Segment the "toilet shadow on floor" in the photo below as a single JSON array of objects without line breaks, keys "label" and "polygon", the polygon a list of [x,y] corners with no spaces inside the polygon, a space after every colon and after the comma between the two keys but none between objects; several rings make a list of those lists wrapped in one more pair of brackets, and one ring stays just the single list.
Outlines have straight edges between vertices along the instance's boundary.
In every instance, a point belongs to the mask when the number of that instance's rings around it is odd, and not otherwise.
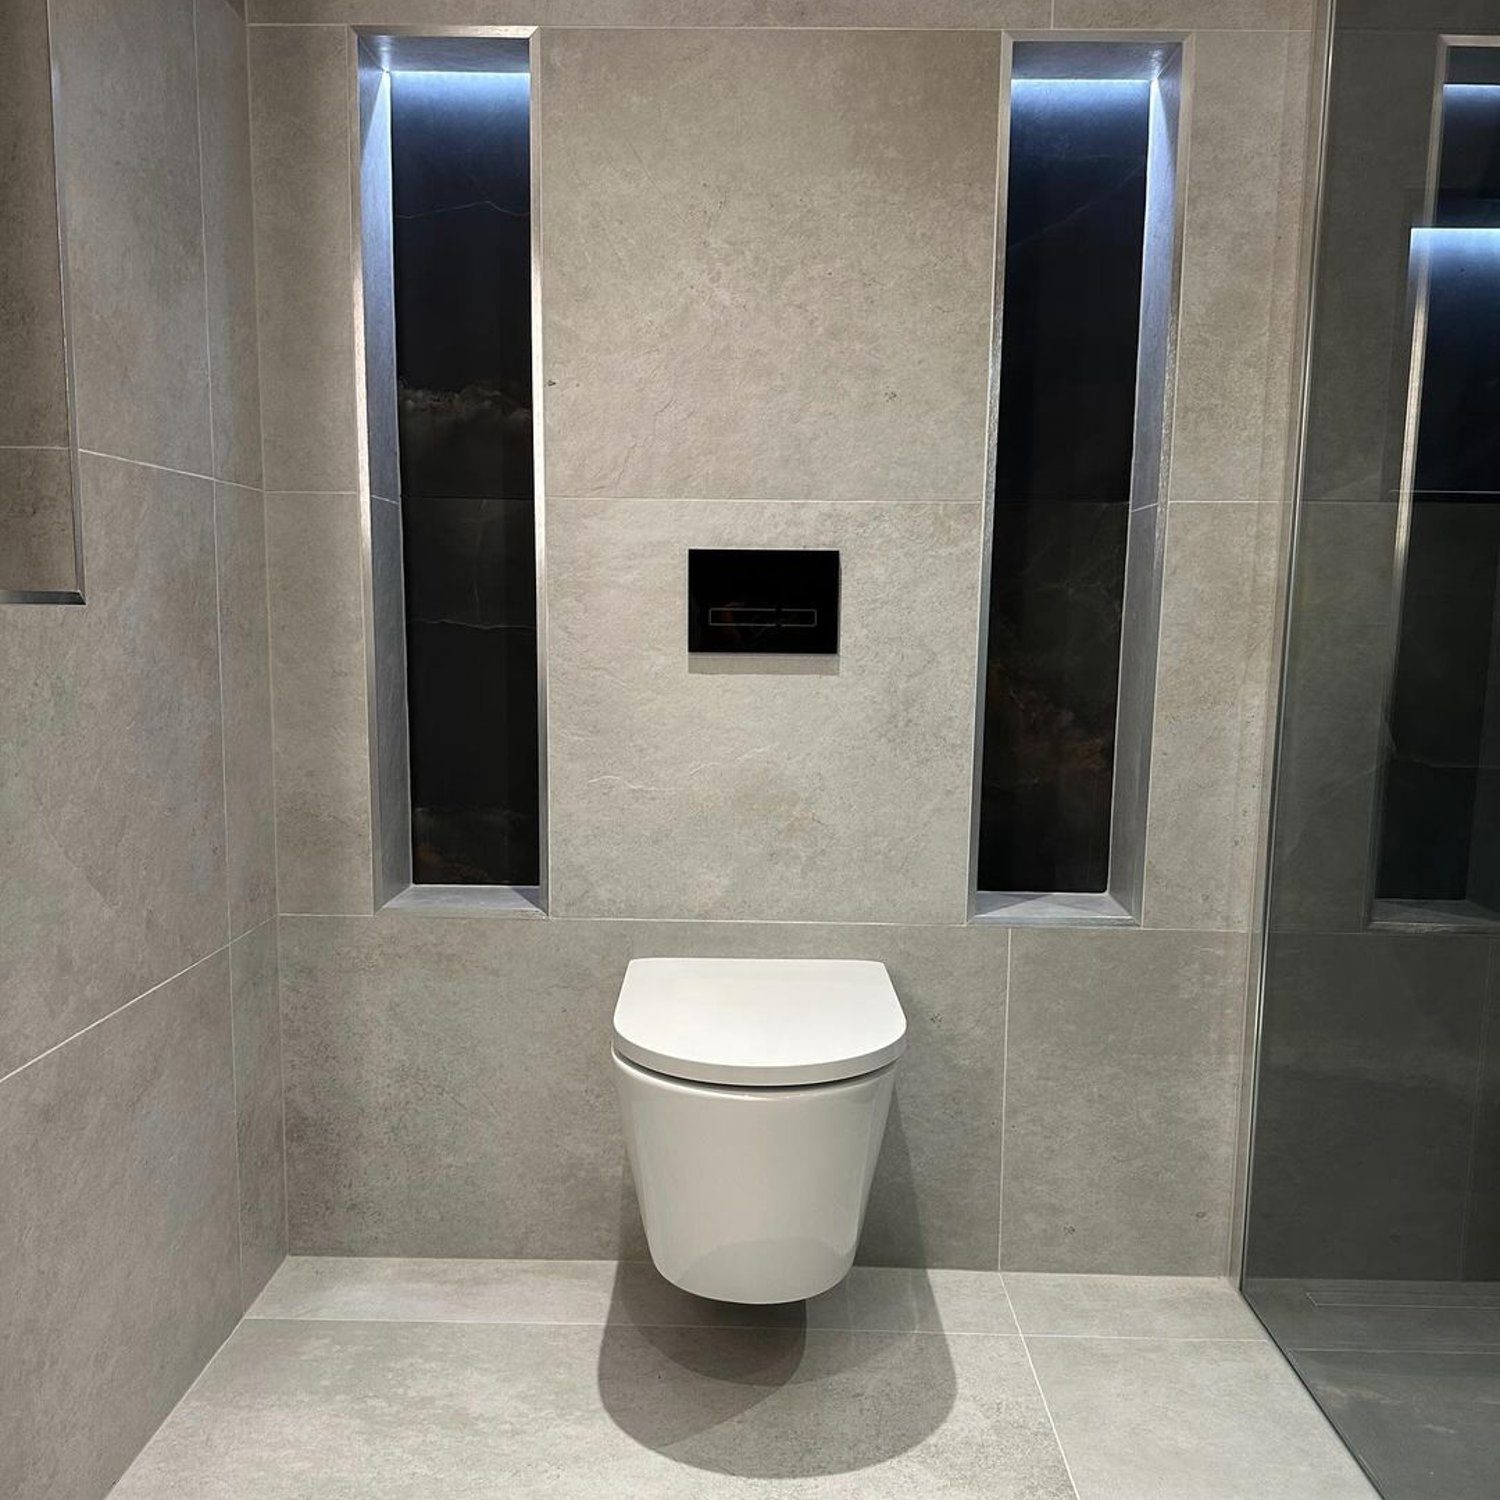
[{"label": "toilet shadow on floor", "polygon": [[[599,1352],[597,1378],[602,1407],[621,1430],[643,1446],[681,1463],[708,1471],[751,1478],[795,1478],[858,1471],[894,1458],[921,1443],[942,1426],[956,1400],[956,1378],[947,1338],[937,1331],[942,1326],[926,1275],[919,1271],[857,1267],[846,1282],[812,1301],[749,1308],[695,1297],[667,1283],[647,1260],[619,1262]],[[622,1197],[622,1243],[634,1238],[624,1220],[636,1211],[628,1185]]]}]

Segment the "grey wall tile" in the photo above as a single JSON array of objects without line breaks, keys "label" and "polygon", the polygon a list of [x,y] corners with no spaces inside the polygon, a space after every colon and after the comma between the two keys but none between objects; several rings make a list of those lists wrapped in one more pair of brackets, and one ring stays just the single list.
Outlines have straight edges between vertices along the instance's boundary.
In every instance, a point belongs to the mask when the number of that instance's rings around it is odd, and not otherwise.
[{"label": "grey wall tile", "polygon": [[1052,24],[1058,28],[1219,29],[1275,30],[1311,27],[1314,5],[1313,0],[1055,0]]},{"label": "grey wall tile", "polygon": [[199,118],[201,127],[204,225],[215,476],[251,487],[261,484],[261,445],[246,35],[243,21],[225,0],[196,0]]},{"label": "grey wall tile", "polygon": [[52,6],[54,51],[61,89],[61,143],[79,439],[89,449],[206,475],[211,465],[202,202],[200,184],[193,0],[143,0],[126,8],[103,0],[59,0]]},{"label": "grey wall tile", "polygon": [[1227,1257],[1247,939],[1236,934],[1017,929],[1012,935],[1005,1105],[1006,1152],[1001,1253],[1004,1269],[1169,1274],[1221,1274]]},{"label": "grey wall tile", "polygon": [[1177,504],[1168,508],[1147,825],[1143,920],[1150,927],[1245,931],[1251,923],[1263,783],[1267,765],[1267,705],[1270,691],[1281,530],[1280,507],[1250,504]]},{"label": "grey wall tile", "polygon": [[1385,756],[1385,699],[1394,651],[1399,602],[1395,581],[1396,507],[1376,502],[1367,504],[1326,503],[1302,506],[1299,518],[1282,711],[1271,914],[1277,929],[1354,930],[1364,927],[1372,891],[1378,783]]},{"label": "grey wall tile", "polygon": [[0,1085],[0,1254],[7,1271],[0,1283],[0,1402],[6,1440],[0,1444],[0,1491],[19,1500],[102,1495],[187,1387],[238,1318],[234,1114],[227,955],[220,951]]},{"label": "grey wall tile", "polygon": [[372,919],[282,918],[291,1234],[297,1253],[550,1256],[642,1255],[644,1246],[625,1161],[608,1061],[609,1019],[625,965],[632,956],[670,955],[871,957],[887,962],[909,1018],[910,1034],[859,1256],[865,1262],[995,1267],[1000,1175],[999,1111],[1005,1004],[1005,930],[692,923],[470,921],[389,913]]},{"label": "grey wall tile", "polygon": [[352,267],[350,126],[353,75],[348,34],[337,28],[270,27],[250,31],[251,124],[265,485],[268,490],[353,491],[359,476],[355,406],[355,314]]},{"label": "grey wall tile", "polygon": [[1442,1278],[1457,1276],[1468,1179],[1489,945],[1486,938],[1364,932],[1353,934],[1273,934],[1268,962],[1248,1271],[1255,1276]]},{"label": "grey wall tile", "polygon": [[[557,915],[960,922],[966,913],[981,507],[949,504],[822,505],[619,501],[556,503],[547,519],[551,901]],[[770,538],[779,546],[837,547],[842,569],[840,655],[835,659],[719,660],[718,666],[686,653],[686,550],[690,547],[754,547]]]},{"label": "grey wall tile", "polygon": [[235,940],[229,950],[239,1182],[238,1233],[240,1256],[240,1305],[248,1308],[286,1255],[287,1234],[283,1137],[283,1095],[276,922],[272,919]]},{"label": "grey wall tile", "polygon": [[360,500],[353,494],[268,494],[265,501],[273,695],[278,897],[282,912],[368,912],[372,903],[370,780],[366,692]]},{"label": "grey wall tile", "polygon": [[5,7],[6,45],[0,56],[0,135],[7,147],[0,159],[0,221],[6,250],[0,258],[0,445],[67,444],[69,421],[64,354],[63,307],[59,242],[47,9],[43,0],[20,0]]},{"label": "grey wall tile", "polygon": [[220,647],[224,721],[224,761],[228,872],[231,932],[237,935],[261,924],[276,913],[275,828],[264,502],[260,492],[218,483],[215,492]]},{"label": "grey wall tile", "polygon": [[111,459],[84,458],[83,501],[90,556],[88,608],[42,607],[11,608],[0,636],[0,677],[7,685],[0,714],[0,843],[9,853],[0,868],[0,1073],[17,1066],[224,943],[227,938],[223,766],[216,631],[212,484]]},{"label": "grey wall tile", "polygon": [[[697,0],[386,0],[380,13],[388,20],[405,24],[479,24],[605,27],[733,27],[737,26],[946,28],[1044,28],[1049,26],[1052,0],[718,0],[710,7]],[[250,20],[261,23],[366,23],[372,18],[368,0],[250,0]]]},{"label": "grey wall tile", "polygon": [[1193,44],[1177,375],[1169,489],[1170,500],[1279,500],[1286,480],[1286,406],[1294,349],[1292,310],[1276,298],[1277,276],[1286,274],[1281,247],[1299,241],[1302,205],[1301,171],[1306,151],[1306,99],[1309,87],[1308,48],[1284,33],[1202,31]]},{"label": "grey wall tile", "polygon": [[369,919],[282,918],[281,937],[291,1247],[294,1252],[589,1258],[643,1252],[609,1070],[609,1019],[630,949],[625,925],[431,919],[393,913]]},{"label": "grey wall tile", "polygon": [[542,282],[547,490],[551,496],[981,500],[985,473],[1000,42],[998,35],[763,30],[557,31],[544,37],[538,96],[544,252]]},{"label": "grey wall tile", "polygon": [[74,477],[71,451],[65,447],[43,448],[0,448],[0,589],[66,591],[77,587],[74,510]]}]

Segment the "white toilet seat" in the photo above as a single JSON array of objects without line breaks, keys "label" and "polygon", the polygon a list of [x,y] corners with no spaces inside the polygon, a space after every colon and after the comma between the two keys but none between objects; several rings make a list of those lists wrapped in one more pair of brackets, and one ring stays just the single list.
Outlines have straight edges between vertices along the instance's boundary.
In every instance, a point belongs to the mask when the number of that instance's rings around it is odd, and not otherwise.
[{"label": "white toilet seat", "polygon": [[614,1015],[614,1044],[621,1056],[658,1074],[697,1082],[755,1087],[782,1087],[839,1081],[875,1071],[898,1058],[905,1048],[905,1018],[883,963],[861,960],[647,958],[634,960],[628,967]]}]

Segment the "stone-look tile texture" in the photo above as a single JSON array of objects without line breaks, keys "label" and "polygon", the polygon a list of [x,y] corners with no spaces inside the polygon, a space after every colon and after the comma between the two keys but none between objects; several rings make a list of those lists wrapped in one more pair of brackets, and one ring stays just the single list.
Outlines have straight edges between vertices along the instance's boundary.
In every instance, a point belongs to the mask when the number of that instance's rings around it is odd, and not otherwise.
[{"label": "stone-look tile texture", "polygon": [[[782,505],[774,510],[738,503],[561,502],[548,520],[548,659],[552,909],[557,915],[892,921],[962,921],[968,897],[965,851],[969,830],[981,506],[952,504]],[[777,546],[832,546],[841,554],[840,650],[837,659],[693,659],[685,652],[687,547],[754,547],[769,539]]]},{"label": "stone-look tile texture", "polygon": [[[403,23],[567,27],[892,27],[900,29],[1047,28],[1053,0],[718,0],[709,8],[694,0],[390,0],[379,8],[380,16]],[[376,18],[369,0],[248,0],[251,23],[368,23]]]},{"label": "stone-look tile texture", "polygon": [[269,646],[264,506],[261,492],[219,483],[215,486],[220,644],[223,709],[230,923],[232,936],[248,931],[275,916],[276,886]]},{"label": "stone-look tile texture", "polygon": [[1280,252],[1299,239],[1310,59],[1305,40],[1280,31],[1199,31],[1194,37],[1175,401],[1169,490],[1170,500],[1280,500],[1285,494],[1288,465],[1287,418],[1294,348],[1292,300],[1277,293],[1297,277]]},{"label": "stone-look tile texture", "polygon": [[[274,1071],[277,975],[263,524],[258,490],[213,483],[213,474],[258,482],[258,418],[248,244],[242,21],[223,0],[152,0],[131,8],[63,0],[53,5],[65,137],[62,154],[82,442],[81,489],[87,606],[0,606],[0,1167],[0,1492],[25,1500],[102,1496],[232,1327],[249,1292],[270,1274],[283,1246],[279,1086]],[[229,953],[230,928],[248,935]]]},{"label": "stone-look tile texture", "polygon": [[193,0],[145,0],[125,8],[106,0],[58,0],[52,7],[54,54],[62,92],[60,152],[67,235],[77,428],[83,448],[202,474],[212,472],[203,213]]},{"label": "stone-look tile texture", "polygon": [[[861,1257],[881,1261],[993,1267],[1001,1232],[1001,1102],[1022,1165],[1004,1167],[1007,1265],[1123,1272],[1215,1272],[1225,1265],[1261,754],[1268,703],[1302,183],[1310,10],[1302,1],[1075,0],[912,6],[905,0],[730,0],[705,15],[662,0],[551,0],[503,13],[485,0],[406,0],[376,17],[364,0],[251,0],[250,12],[251,26],[257,255],[269,505],[281,901],[282,919],[292,1245],[313,1251],[573,1256],[641,1252],[606,1066],[606,1021],[625,961],[638,951],[865,952],[890,961],[914,1024]],[[1006,937],[965,933],[970,779],[983,498],[1000,27],[1043,28],[1056,26],[1171,31],[1194,27],[1179,414],[1163,547],[1164,599],[1144,911],[1157,930],[1019,934],[1011,1058],[1005,1058]],[[550,921],[363,915],[404,829],[378,764],[379,827],[372,826],[366,643],[374,646],[380,763],[394,753],[381,703],[400,700],[382,653],[399,626],[361,618],[361,528],[349,194],[357,76],[343,24],[538,23],[547,491]],[[838,545],[845,551],[844,652],[836,664],[688,662],[681,564],[688,544]],[[392,575],[389,525],[371,529],[381,594]]]},{"label": "stone-look tile texture", "polygon": [[353,494],[271,494],[266,497],[266,541],[270,588],[271,671],[274,727],[278,889],[282,912],[354,912],[372,909],[371,812],[359,497]]},{"label": "stone-look tile texture", "polygon": [[[63,317],[47,10],[42,0],[20,0],[5,7],[6,45],[0,56],[0,137],[7,145],[0,163],[0,219],[7,249],[0,259],[0,447],[68,444],[69,440]],[[0,565],[0,587],[8,587],[9,561]],[[0,538],[11,536],[8,514]]]},{"label": "stone-look tile texture", "polygon": [[246,28],[226,0],[196,0],[204,239],[206,269],[214,477],[258,488],[262,481],[259,370],[257,341]]},{"label": "stone-look tile texture", "polygon": [[1238,934],[1018,930],[1012,935],[1005,1105],[1006,1125],[1001,1257],[1005,1269],[1212,1274],[1227,1263],[1247,939]]},{"label": "stone-look tile texture", "polygon": [[206,1500],[251,1492],[268,1500],[305,1494],[310,1481],[386,1497],[452,1491],[487,1498],[534,1492],[540,1479],[551,1494],[677,1497],[749,1494],[772,1486],[779,1496],[1025,1495],[1030,1500],[1072,1500],[1073,1490],[1020,1338],[778,1328],[709,1329],[669,1327],[248,1321],[114,1494],[139,1500],[186,1490]]},{"label": "stone-look tile texture", "polygon": [[546,32],[538,88],[538,138],[544,181],[542,298],[547,494],[560,497],[983,500],[1001,37],[921,32],[668,30]]},{"label": "stone-look tile texture", "polygon": [[1080,1500],[1256,1500],[1267,1495],[1295,1495],[1301,1500],[1375,1500],[1375,1493],[1308,1395],[1291,1376],[1279,1352],[1267,1341],[1027,1337],[1027,1344]]},{"label": "stone-look tile texture", "polygon": [[269,491],[352,491],[358,482],[354,300],[351,278],[352,254],[350,124],[353,77],[349,35],[339,28],[252,28],[249,37],[256,278],[265,487]]},{"label": "stone-look tile texture", "polygon": [[251,1304],[286,1254],[286,1218],[282,1068],[276,924],[273,920],[236,939],[229,949],[239,1176],[239,1226],[241,1306]]},{"label": "stone-look tile texture", "polygon": [[228,956],[220,951],[0,1085],[0,1254],[5,1268],[0,1295],[0,1493],[26,1499],[102,1495],[233,1327],[240,1312]]},{"label": "stone-look tile texture", "polygon": [[213,487],[210,481],[85,455],[82,470],[90,587],[88,607],[8,606],[0,636],[0,843],[6,850],[0,880],[0,1076],[217,948],[227,940],[223,762],[215,607]]},{"label": "stone-look tile texture", "polygon": [[1230,930],[1245,924],[1252,908],[1262,807],[1282,525],[1281,508],[1269,505],[1176,503],[1167,508],[1144,877],[1143,924],[1151,928]]},{"label": "stone-look tile texture", "polygon": [[[1290,1500],[1372,1500],[1347,1454],[1228,1284],[1204,1279],[1039,1277],[858,1268],[842,1286],[814,1301],[749,1309],[688,1297],[642,1263],[320,1259],[287,1261],[218,1359],[128,1472],[116,1494],[146,1500],[178,1496],[356,1494],[402,1499],[435,1493],[672,1496],[926,1496],[1189,1500],[1273,1492]],[[1018,1336],[1006,1289],[1020,1281],[1074,1329],[1133,1328],[1128,1336]]]},{"label": "stone-look tile texture", "polygon": [[904,1001],[911,1030],[859,1255],[865,1261],[995,1268],[999,1218],[1000,1091],[1005,1011],[1005,930],[864,926],[473,920],[391,913],[372,919],[283,917],[281,927],[291,1245],[299,1253],[574,1256],[644,1254],[609,1069],[608,1020],[629,958],[670,954],[866,957],[884,960]]}]

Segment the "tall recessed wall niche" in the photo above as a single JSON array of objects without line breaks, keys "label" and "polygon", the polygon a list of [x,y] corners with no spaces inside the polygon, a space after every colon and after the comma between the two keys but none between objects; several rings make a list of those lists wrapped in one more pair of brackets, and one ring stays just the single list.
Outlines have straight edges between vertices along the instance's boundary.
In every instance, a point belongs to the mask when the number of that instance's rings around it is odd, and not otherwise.
[{"label": "tall recessed wall niche", "polygon": [[1139,907],[1159,576],[1158,515],[1167,416],[1177,259],[1177,134],[1182,56],[1176,45],[1075,42],[1016,43],[1010,87],[994,476],[977,840],[978,911],[1019,916],[1040,895],[1089,895],[1098,901],[1072,904],[1081,914],[1128,919]]},{"label": "tall recessed wall niche", "polygon": [[1415,338],[1409,447],[1401,500],[1404,568],[1401,615],[1391,694],[1376,881],[1376,916],[1389,915],[1380,902],[1425,903],[1431,916],[1500,918],[1500,510],[1500,46],[1450,48],[1437,103],[1437,159],[1428,221],[1411,231]]},{"label": "tall recessed wall niche", "polygon": [[368,460],[371,500],[375,787],[381,849],[378,897],[400,897],[409,887],[536,888],[541,882],[538,630],[533,395],[530,48],[524,38],[383,38],[361,40],[361,199]]}]

